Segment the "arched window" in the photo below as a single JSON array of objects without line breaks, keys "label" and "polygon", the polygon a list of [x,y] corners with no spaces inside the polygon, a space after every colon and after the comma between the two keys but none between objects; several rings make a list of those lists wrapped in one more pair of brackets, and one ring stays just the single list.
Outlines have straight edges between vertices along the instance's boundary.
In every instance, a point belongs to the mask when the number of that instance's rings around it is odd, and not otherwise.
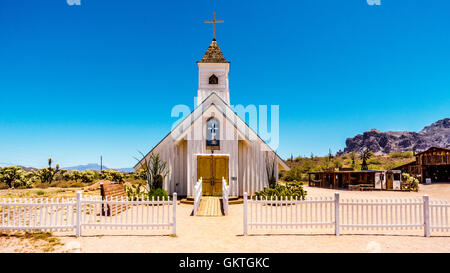
[{"label": "arched window", "polygon": [[213,76],[212,74],[209,78],[209,84],[218,84],[218,78],[217,76],[213,74]]},{"label": "arched window", "polygon": [[206,127],[206,147],[210,149],[220,149],[220,128],[218,120],[214,118],[210,118],[207,122]]}]

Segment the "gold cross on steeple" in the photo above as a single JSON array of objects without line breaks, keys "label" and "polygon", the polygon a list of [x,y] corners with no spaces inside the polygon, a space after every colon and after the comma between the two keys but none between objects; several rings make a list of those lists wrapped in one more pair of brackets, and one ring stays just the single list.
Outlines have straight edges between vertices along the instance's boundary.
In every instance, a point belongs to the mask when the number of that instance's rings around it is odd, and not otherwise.
[{"label": "gold cross on steeple", "polygon": [[213,38],[215,41],[215,23],[222,23],[225,21],[221,20],[217,20],[216,22],[215,17],[215,12],[213,12],[213,20],[211,21],[205,21],[205,23],[213,23]]}]

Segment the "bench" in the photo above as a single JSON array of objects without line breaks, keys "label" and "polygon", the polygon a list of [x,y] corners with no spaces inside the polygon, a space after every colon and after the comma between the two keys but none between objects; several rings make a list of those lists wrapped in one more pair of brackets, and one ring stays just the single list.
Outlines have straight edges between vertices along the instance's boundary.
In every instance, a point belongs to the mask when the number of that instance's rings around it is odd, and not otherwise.
[{"label": "bench", "polygon": [[368,190],[374,190],[374,185],[372,184],[360,184],[359,187],[360,185],[360,189],[361,191]]}]

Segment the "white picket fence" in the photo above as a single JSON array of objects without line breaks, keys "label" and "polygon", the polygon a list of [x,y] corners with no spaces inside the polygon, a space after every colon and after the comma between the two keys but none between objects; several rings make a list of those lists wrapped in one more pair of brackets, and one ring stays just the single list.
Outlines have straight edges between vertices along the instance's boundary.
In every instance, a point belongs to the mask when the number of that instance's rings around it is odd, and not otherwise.
[{"label": "white picket fence", "polygon": [[202,197],[202,177],[200,177],[200,178],[194,186],[194,208],[193,213],[194,217],[196,215],[199,208]]},{"label": "white picket fence", "polygon": [[224,214],[227,215],[228,215],[228,205],[230,190],[230,185],[227,185],[227,183],[224,177],[222,179],[222,199]]},{"label": "white picket fence", "polygon": [[124,197],[115,197],[104,199],[100,197],[82,197],[82,192],[77,192],[77,197],[67,199],[63,198],[49,199],[38,198],[4,199],[0,203],[1,213],[0,231],[5,232],[28,231],[40,231],[44,232],[61,231],[75,231],[76,236],[81,236],[82,229],[165,229],[172,230],[171,234],[176,235],[176,218],[177,194],[174,193],[171,201],[169,198],[143,199],[131,201]]},{"label": "white picket fence", "polygon": [[430,202],[427,194],[421,198],[397,199],[340,199],[339,193],[335,193],[334,197],[307,197],[304,201],[291,198],[248,198],[247,193],[244,193],[244,212],[243,216],[244,228],[244,235],[248,235],[248,228],[263,229],[274,229],[304,227],[306,226],[310,229],[333,227],[335,235],[340,235],[340,230],[392,230],[423,229],[426,237],[430,237],[430,231],[450,231],[449,217],[450,205],[447,201],[436,201]]},{"label": "white picket fence", "polygon": [[450,230],[449,215],[450,217],[450,205],[448,201],[431,201],[429,204],[430,214],[429,223],[431,232],[432,231],[448,231]]}]

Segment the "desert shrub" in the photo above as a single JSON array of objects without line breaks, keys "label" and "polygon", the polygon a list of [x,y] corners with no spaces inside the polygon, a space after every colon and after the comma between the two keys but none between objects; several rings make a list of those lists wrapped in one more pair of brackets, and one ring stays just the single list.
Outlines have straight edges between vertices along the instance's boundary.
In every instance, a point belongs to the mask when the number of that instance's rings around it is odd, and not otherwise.
[{"label": "desert shrub", "polygon": [[43,195],[46,193],[42,190],[39,190],[35,192],[37,193],[35,194],[39,195]]},{"label": "desert shrub", "polygon": [[372,158],[368,160],[367,159],[367,163],[370,165],[381,165],[382,163],[380,159],[376,158]]},{"label": "desert shrub", "polygon": [[288,171],[284,172],[282,179],[282,180],[290,182],[291,181],[301,181],[303,171],[302,170],[300,167],[293,167]]},{"label": "desert shrub", "polygon": [[333,161],[333,167],[335,168],[339,168],[343,167],[343,163],[341,159],[337,158],[336,157]]},{"label": "desert shrub", "polygon": [[160,201],[163,197],[166,201],[168,199],[168,195],[167,191],[161,188],[156,188],[154,189],[153,189],[148,192],[148,196],[150,200],[152,199],[153,197],[155,201],[159,196]]},{"label": "desert shrub", "polygon": [[52,183],[56,174],[60,171],[59,166],[59,164],[56,164],[56,167],[54,168],[50,165],[52,165],[52,158],[49,158],[48,161],[48,166],[47,168],[43,168],[39,170],[36,172],[36,176],[39,177],[40,181],[43,183],[48,183],[48,184]]},{"label": "desert shrub", "polygon": [[98,173],[98,172],[90,170],[85,170],[80,173],[80,178],[83,183],[88,183],[92,182],[99,176]]},{"label": "desert shrub", "polygon": [[10,188],[16,188],[21,187],[28,188],[32,187],[33,181],[29,174],[21,168],[16,166],[10,166],[8,167],[4,167],[0,169],[0,183],[4,183],[5,184]]},{"label": "desert shrub", "polygon": [[121,183],[122,182],[124,182],[124,178],[123,174],[119,171],[115,170],[102,170],[101,174],[101,178],[107,180],[113,181]]},{"label": "desert shrub", "polygon": [[142,170],[138,170],[132,173],[131,172],[131,176],[130,178],[138,179],[142,180],[146,180],[146,171],[141,169]]},{"label": "desert shrub", "polygon": [[303,188],[303,183],[297,182],[295,183],[287,183],[286,185],[282,185],[278,184],[273,188],[264,188],[264,190],[257,192],[255,192],[254,196],[258,198],[264,198],[266,197],[270,199],[272,197],[287,197],[291,197],[304,200],[307,194],[307,193]]},{"label": "desert shrub", "polygon": [[414,191],[417,192],[418,190],[419,184],[419,180],[416,178],[412,176],[407,173],[403,173],[402,176],[402,182],[401,184],[402,190],[410,191]]},{"label": "desert shrub", "polygon": [[153,197],[155,201],[159,198],[161,201],[162,199],[163,198],[168,199],[168,195],[167,191],[161,188],[157,188],[148,190],[144,185],[145,184],[141,182],[137,184],[133,184],[129,186],[125,186],[125,191],[127,196],[129,200],[135,200],[144,198],[148,198],[150,201]]},{"label": "desert shrub", "polygon": [[133,200],[143,198],[146,196],[147,192],[146,188],[144,187],[142,182],[139,182],[139,183],[128,186],[125,185],[125,191],[127,196],[129,200]]},{"label": "desert shrub", "polygon": [[167,166],[167,162],[162,159],[159,154],[155,153],[151,153],[148,157],[139,151],[143,159],[135,158],[138,162],[142,162],[142,169],[144,172],[142,176],[146,182],[149,189],[161,188],[164,180],[167,176],[169,172]]},{"label": "desert shrub", "polygon": [[86,185],[81,182],[74,182],[70,184],[69,187],[83,187]]},{"label": "desert shrub", "polygon": [[408,151],[404,152],[394,152],[389,154],[391,158],[410,158],[414,156],[414,153],[411,151]]}]

